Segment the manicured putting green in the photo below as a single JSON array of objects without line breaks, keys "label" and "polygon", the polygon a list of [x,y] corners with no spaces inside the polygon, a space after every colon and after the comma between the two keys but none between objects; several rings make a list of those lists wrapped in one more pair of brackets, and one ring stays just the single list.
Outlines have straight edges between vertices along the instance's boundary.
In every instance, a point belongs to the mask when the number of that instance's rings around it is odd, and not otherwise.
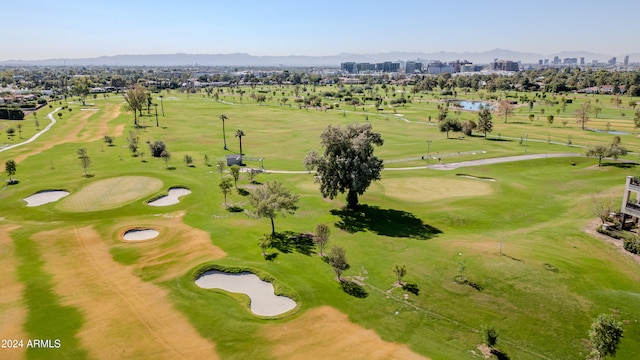
[{"label": "manicured putting green", "polygon": [[460,179],[422,178],[418,177],[411,177],[407,178],[401,178],[383,179],[380,183],[386,196],[405,201],[416,202],[431,201],[457,197],[469,197],[489,195],[493,193],[493,187],[488,183],[476,180]]},{"label": "manicured putting green", "polygon": [[60,210],[72,212],[93,211],[97,211],[113,209],[140,199],[147,197],[162,188],[163,184],[159,179],[141,176],[124,176],[97,181],[86,186],[71,196],[62,201],[58,206]]}]

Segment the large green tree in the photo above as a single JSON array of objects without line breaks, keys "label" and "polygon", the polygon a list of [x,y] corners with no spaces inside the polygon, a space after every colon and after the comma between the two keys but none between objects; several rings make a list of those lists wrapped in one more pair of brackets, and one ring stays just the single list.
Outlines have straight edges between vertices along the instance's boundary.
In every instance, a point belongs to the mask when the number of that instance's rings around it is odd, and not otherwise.
[{"label": "large green tree", "polygon": [[133,111],[134,115],[134,125],[138,126],[137,113],[139,111],[141,115],[142,108],[147,104],[148,100],[148,94],[146,89],[140,84],[136,84],[135,86],[129,88],[126,92],[123,97],[127,104],[126,107],[129,110]]},{"label": "large green tree", "polygon": [[626,155],[628,152],[626,148],[621,145],[621,140],[619,136],[615,136],[613,139],[611,144],[606,145],[602,144],[598,144],[593,146],[589,146],[584,154],[589,157],[597,157],[599,161],[598,166],[601,166],[602,159],[606,157],[615,159],[617,161],[618,157]]},{"label": "large green tree", "polygon": [[256,215],[261,218],[269,218],[271,222],[272,235],[275,235],[275,228],[274,219],[279,214],[284,215],[286,213],[293,214],[298,208],[296,204],[299,200],[299,196],[290,192],[282,183],[275,181],[268,182],[263,186],[261,186],[250,192],[249,200],[254,209]]},{"label": "large green tree", "polygon": [[589,331],[589,336],[591,351],[590,355],[595,359],[602,359],[608,356],[615,357],[619,344],[623,336],[623,327],[622,322],[615,320],[611,315],[603,314],[599,314],[594,320]]},{"label": "large green tree", "polygon": [[487,136],[487,133],[491,133],[493,129],[492,117],[491,113],[489,109],[483,109],[478,113],[478,117],[477,130],[484,133],[484,137],[486,140]]},{"label": "large green tree", "polygon": [[320,177],[320,190],[323,196],[332,199],[336,197],[338,193],[347,193],[347,207],[354,210],[358,204],[358,197],[364,193],[373,180],[380,180],[380,174],[383,168],[383,161],[373,155],[374,145],[382,146],[384,142],[379,133],[373,131],[370,123],[363,124],[353,123],[344,128],[330,125],[321,133],[321,144],[324,148],[323,156],[318,156],[316,166],[317,172]]},{"label": "large green tree", "polygon": [[75,94],[79,95],[83,106],[87,105],[86,104],[86,96],[90,93],[90,89],[92,84],[88,76],[81,76],[73,79],[73,90],[72,90]]},{"label": "large green tree", "polygon": [[439,128],[440,132],[445,132],[448,139],[449,137],[449,133],[450,131],[457,132],[462,131],[462,126],[459,121],[455,119],[451,119],[447,118],[439,123]]}]

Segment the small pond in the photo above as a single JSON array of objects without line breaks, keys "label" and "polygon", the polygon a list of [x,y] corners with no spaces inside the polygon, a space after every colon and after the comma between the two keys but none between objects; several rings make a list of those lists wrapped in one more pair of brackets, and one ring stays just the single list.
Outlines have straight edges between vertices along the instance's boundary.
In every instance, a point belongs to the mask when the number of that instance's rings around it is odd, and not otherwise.
[{"label": "small pond", "polygon": [[460,107],[461,109],[475,111],[479,111],[483,109],[485,109],[492,110],[493,108],[491,104],[487,102],[479,101],[456,101],[455,103],[454,101],[454,106]]},{"label": "small pond", "polygon": [[179,198],[186,195],[191,194],[190,190],[186,188],[172,188],[168,190],[168,194],[148,203],[149,206],[154,206],[156,207],[173,205],[179,203]]},{"label": "small pond", "polygon": [[41,191],[23,199],[23,200],[27,202],[27,207],[33,207],[43,205],[49,203],[55,202],[69,195],[70,193],[66,191],[58,190],[44,190],[46,191]]},{"label": "small pond", "polygon": [[295,308],[296,302],[287,297],[274,295],[274,288],[271,283],[263,281],[253,273],[245,272],[234,274],[226,273],[218,271],[207,271],[200,276],[195,282],[197,286],[207,289],[221,289],[230,292],[247,294],[251,300],[250,308],[254,314],[262,316],[274,316],[282,314]]},{"label": "small pond", "polygon": [[605,133],[613,135],[626,135],[630,134],[628,132],[618,131],[610,131],[595,129],[589,129],[587,130],[599,133]]}]

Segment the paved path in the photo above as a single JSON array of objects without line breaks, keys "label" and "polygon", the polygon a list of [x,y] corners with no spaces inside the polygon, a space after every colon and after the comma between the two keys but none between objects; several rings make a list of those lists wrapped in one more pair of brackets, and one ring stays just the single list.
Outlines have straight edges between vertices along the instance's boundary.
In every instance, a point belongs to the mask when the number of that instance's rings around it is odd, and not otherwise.
[{"label": "paved path", "polygon": [[551,154],[536,154],[512,156],[477,160],[459,162],[455,163],[433,164],[428,165],[427,168],[438,170],[452,170],[460,167],[464,167],[488,165],[500,163],[509,162],[529,160],[549,158],[572,157],[579,157],[583,156],[582,154],[572,153],[553,153]]},{"label": "paved path", "polygon": [[52,128],[56,123],[54,116],[55,113],[60,110],[60,107],[57,108],[47,115],[48,117],[51,121],[51,123],[49,124],[43,129],[34,135],[29,139],[23,142],[16,144],[3,148],[0,149],[0,153],[1,152],[15,148],[19,146],[27,144],[33,142],[43,134]]},{"label": "paved path", "polygon": [[[521,161],[539,159],[550,158],[573,157],[582,157],[582,154],[574,153],[552,153],[550,154],[536,154],[512,156],[486,159],[467,161],[454,163],[434,164],[424,166],[395,168],[384,168],[385,171],[398,171],[421,170],[427,169],[440,170],[452,170],[462,167],[466,167],[488,165],[507,162]],[[306,171],[269,170],[268,170],[262,170],[266,173],[300,174],[306,174],[310,172]]]}]

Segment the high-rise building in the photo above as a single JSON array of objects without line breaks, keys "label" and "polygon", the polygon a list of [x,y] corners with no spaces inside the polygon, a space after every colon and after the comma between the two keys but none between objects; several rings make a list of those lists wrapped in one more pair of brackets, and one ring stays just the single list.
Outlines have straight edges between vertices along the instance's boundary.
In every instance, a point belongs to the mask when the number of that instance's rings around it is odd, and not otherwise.
[{"label": "high-rise building", "polygon": [[517,62],[506,60],[499,60],[495,59],[493,63],[491,63],[491,70],[512,71],[519,71],[519,65]]},{"label": "high-rise building", "polygon": [[615,66],[616,65],[617,59],[616,57],[612,57],[607,63],[609,65]]},{"label": "high-rise building", "polygon": [[405,65],[405,73],[410,74],[423,71],[422,70],[422,63],[418,62],[411,61],[407,61]]},{"label": "high-rise building", "polygon": [[629,55],[626,55],[624,58],[624,66],[628,66],[629,62]]},{"label": "high-rise building", "polygon": [[341,70],[342,70],[348,73],[356,73],[356,63],[354,62],[344,62],[346,63],[341,63]]},{"label": "high-rise building", "polygon": [[580,57],[580,65],[585,65],[585,59],[584,57]]}]

